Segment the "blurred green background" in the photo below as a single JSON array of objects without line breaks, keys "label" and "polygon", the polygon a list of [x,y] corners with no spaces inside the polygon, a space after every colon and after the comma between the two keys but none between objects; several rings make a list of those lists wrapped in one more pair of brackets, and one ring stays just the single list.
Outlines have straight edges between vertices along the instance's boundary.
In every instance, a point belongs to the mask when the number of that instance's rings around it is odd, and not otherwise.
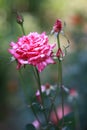
[{"label": "blurred green background", "polygon": [[[16,41],[22,34],[20,26],[17,24],[15,15],[14,11],[19,11],[22,15],[24,19],[24,26],[26,34],[35,31],[40,33],[44,31],[48,33],[51,31],[53,25],[57,18],[61,18],[66,24],[65,32],[71,42],[68,51],[68,53],[64,60],[63,65],[63,77],[64,85],[70,88],[75,88],[79,94],[78,107],[79,114],[80,120],[81,130],[86,130],[87,128],[87,111],[86,113],[87,107],[86,99],[87,97],[87,1],[85,0],[72,0],[74,1],[68,0],[14,0],[16,1],[8,0],[0,0],[0,130],[24,130],[26,124],[33,121],[34,117],[31,111],[27,107],[24,94],[22,90],[22,85],[20,82],[19,74],[16,69],[16,64],[10,62],[10,57],[12,56],[8,53],[9,43],[12,41]],[[25,67],[27,68],[22,70],[23,78],[25,82],[25,85],[27,89],[28,98],[31,99],[31,95],[34,95],[36,89],[36,85],[35,80],[33,76],[32,69],[29,67]],[[41,73],[41,80],[43,85],[47,82],[54,84],[57,82],[57,75],[56,73],[57,67],[55,64],[54,66],[50,65]],[[56,41],[56,40],[53,36],[49,38],[51,43],[57,42]],[[66,44],[66,40],[62,37],[61,38],[61,42],[62,44]]]}]

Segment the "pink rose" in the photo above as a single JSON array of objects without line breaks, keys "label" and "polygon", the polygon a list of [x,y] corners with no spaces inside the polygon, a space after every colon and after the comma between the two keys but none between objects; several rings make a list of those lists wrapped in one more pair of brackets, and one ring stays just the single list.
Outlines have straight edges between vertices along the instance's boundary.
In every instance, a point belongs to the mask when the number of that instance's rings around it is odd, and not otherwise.
[{"label": "pink rose", "polygon": [[27,64],[33,65],[33,66],[37,67],[38,71],[41,72],[48,64],[52,64],[55,63],[53,59],[52,58],[53,49],[55,46],[55,44],[51,45],[50,46],[49,41],[47,35],[45,33],[39,34],[37,32],[33,32],[26,36],[22,36],[21,39],[20,37],[16,43],[12,42],[11,41],[10,47],[11,45],[11,49],[9,49],[9,51],[17,61],[18,62],[17,69],[20,69],[21,66],[23,66]]}]

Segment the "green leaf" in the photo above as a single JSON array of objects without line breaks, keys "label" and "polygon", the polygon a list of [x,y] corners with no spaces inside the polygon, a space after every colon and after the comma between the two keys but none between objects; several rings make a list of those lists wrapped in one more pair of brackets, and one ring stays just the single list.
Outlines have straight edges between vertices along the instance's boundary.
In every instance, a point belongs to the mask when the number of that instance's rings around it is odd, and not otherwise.
[{"label": "green leaf", "polygon": [[36,130],[36,128],[31,124],[27,124],[26,126],[26,130]]},{"label": "green leaf", "polygon": [[[70,113],[65,116],[64,117],[64,127],[66,127],[66,129],[74,130],[75,128],[75,119],[73,111],[72,113]],[[62,118],[59,123],[60,127],[62,124],[62,120],[63,122]]]}]

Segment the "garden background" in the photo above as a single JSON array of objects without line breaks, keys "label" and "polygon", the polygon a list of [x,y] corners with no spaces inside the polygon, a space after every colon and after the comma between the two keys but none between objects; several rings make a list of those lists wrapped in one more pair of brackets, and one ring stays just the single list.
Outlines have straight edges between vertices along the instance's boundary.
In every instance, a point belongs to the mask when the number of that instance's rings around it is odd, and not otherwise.
[{"label": "garden background", "polygon": [[[65,31],[70,41],[70,46],[68,49],[67,55],[64,59],[63,64],[63,77],[64,85],[68,87],[69,88],[75,88],[79,95],[78,100],[78,107],[79,115],[81,130],[86,130],[87,128],[87,100],[86,102],[87,94],[87,1],[85,0],[72,0],[74,1],[68,0],[21,0],[14,0],[16,1],[8,0],[0,0],[0,130],[24,130],[26,124],[33,121],[34,117],[30,109],[26,107],[25,99],[24,94],[22,90],[21,84],[19,79],[19,75],[16,69],[16,65],[15,63],[10,61],[11,56],[8,52],[9,44],[12,41],[17,41],[18,37],[22,36],[22,32],[20,26],[17,24],[16,19],[15,11],[19,11],[22,15],[24,19],[24,26],[26,34],[36,31],[40,33],[44,31],[45,31],[49,34],[56,19],[59,18],[66,23]],[[33,78],[32,69],[27,67],[25,70],[23,68],[23,77],[25,81],[26,85],[27,91],[29,94],[29,100],[33,94],[34,95],[36,89],[36,85]],[[42,84],[48,82],[52,84],[56,83],[57,81],[56,69],[57,69],[55,65],[54,66],[50,65],[41,73],[41,78]],[[50,38],[51,43],[52,43],[56,42],[55,38],[49,36]],[[61,39],[61,44],[65,44],[66,42],[66,38],[65,40],[62,36]]]}]

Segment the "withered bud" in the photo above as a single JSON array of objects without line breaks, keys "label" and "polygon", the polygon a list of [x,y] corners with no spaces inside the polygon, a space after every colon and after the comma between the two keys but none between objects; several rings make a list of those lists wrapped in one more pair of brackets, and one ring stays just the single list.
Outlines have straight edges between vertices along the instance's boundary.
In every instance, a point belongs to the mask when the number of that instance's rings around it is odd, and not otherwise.
[{"label": "withered bud", "polygon": [[16,19],[18,24],[22,25],[24,21],[23,16],[18,12],[16,12]]}]

